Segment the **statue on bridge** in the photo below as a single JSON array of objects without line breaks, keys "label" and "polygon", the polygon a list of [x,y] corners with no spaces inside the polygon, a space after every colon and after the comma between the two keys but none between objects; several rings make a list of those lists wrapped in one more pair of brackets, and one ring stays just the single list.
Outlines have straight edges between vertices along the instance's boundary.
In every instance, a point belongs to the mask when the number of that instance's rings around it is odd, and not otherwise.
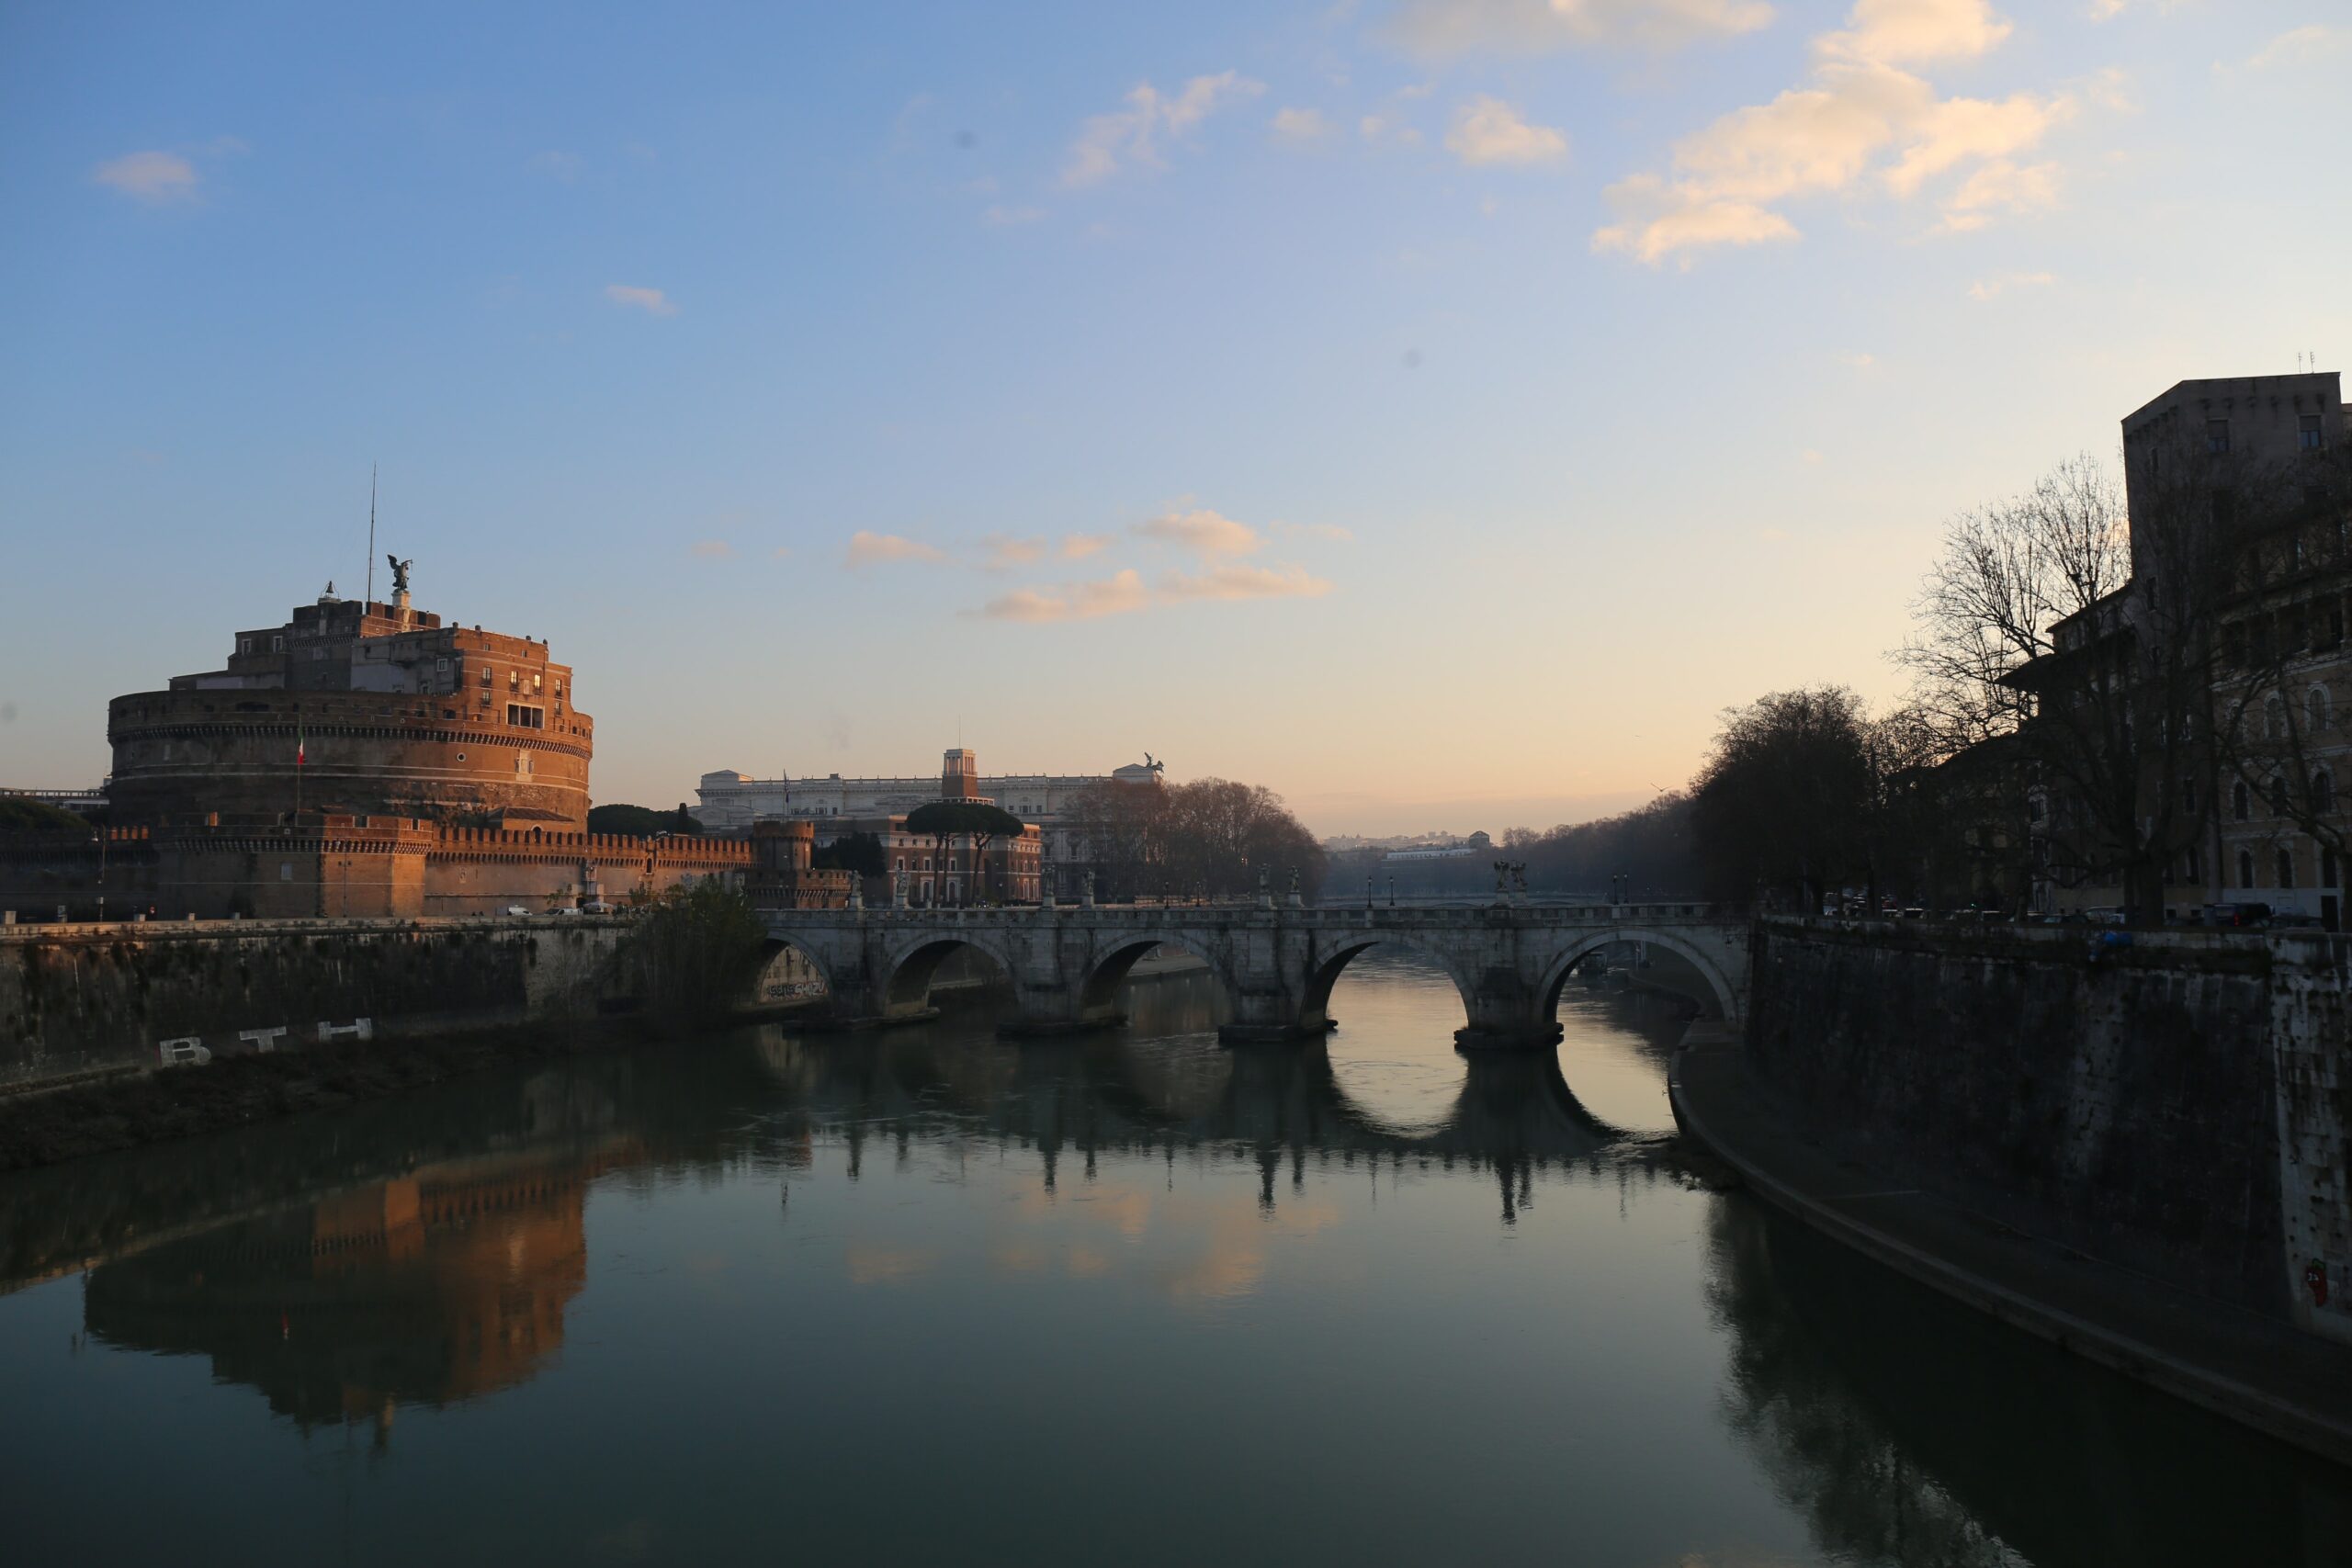
[{"label": "statue on bridge", "polygon": [[404,561],[389,552],[387,558],[393,575],[393,591],[395,594],[403,594],[409,592],[409,574],[413,563],[413,558]]}]

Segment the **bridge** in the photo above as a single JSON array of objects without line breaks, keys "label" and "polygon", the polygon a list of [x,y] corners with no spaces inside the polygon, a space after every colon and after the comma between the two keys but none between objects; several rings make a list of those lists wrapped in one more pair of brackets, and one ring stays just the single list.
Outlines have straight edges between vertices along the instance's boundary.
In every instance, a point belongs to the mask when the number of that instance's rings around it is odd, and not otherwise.
[{"label": "bridge", "polygon": [[1328,1009],[1333,988],[1350,961],[1378,944],[1392,943],[1433,960],[1453,979],[1467,1018],[1455,1038],[1463,1046],[1544,1046],[1561,1038],[1555,1010],[1562,988],[1577,965],[1613,943],[1639,942],[1677,954],[1699,972],[1717,1013],[1736,1026],[1746,1017],[1749,924],[1745,909],[1695,903],[1536,907],[1519,901],[1478,907],[1305,906],[1295,895],[1285,904],[1263,896],[1254,904],[1054,905],[938,909],[899,908],[764,909],[771,947],[797,949],[827,982],[835,1022],[863,1027],[931,1017],[930,982],[943,962],[961,945],[979,950],[1003,969],[1016,1003],[1007,1032],[1051,1033],[1123,1023],[1119,989],[1136,962],[1159,947],[1196,956],[1224,991],[1233,1018],[1219,1032],[1230,1042],[1274,1041],[1318,1035],[1334,1026]]}]

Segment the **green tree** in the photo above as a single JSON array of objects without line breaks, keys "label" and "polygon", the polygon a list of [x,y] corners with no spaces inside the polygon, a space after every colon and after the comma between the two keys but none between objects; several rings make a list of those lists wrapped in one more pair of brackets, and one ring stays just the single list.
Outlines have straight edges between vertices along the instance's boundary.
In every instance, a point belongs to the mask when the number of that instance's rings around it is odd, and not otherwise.
[{"label": "green tree", "polygon": [[646,995],[657,1012],[695,1023],[710,1023],[727,1016],[745,995],[765,959],[766,927],[743,891],[712,878],[665,895],[639,917],[630,933],[627,959],[637,966]]},{"label": "green tree", "polygon": [[702,826],[686,814],[687,808],[682,805],[674,812],[666,812],[639,806],[618,803],[592,807],[586,820],[589,832],[644,837],[665,833],[700,834]]}]

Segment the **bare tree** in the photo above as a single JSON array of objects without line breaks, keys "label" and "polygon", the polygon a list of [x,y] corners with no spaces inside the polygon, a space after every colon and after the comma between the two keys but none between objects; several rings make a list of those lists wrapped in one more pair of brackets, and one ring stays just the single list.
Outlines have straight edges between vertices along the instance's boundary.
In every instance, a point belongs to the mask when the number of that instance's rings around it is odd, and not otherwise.
[{"label": "bare tree", "polygon": [[2220,578],[2219,534],[2179,491],[2130,522],[2112,471],[2087,454],[2060,465],[2025,494],[1956,517],[1914,606],[1917,633],[1897,656],[1917,677],[1917,703],[1949,750],[2012,736],[2035,795],[2037,852],[2053,875],[2117,878],[2134,923],[2161,923],[2166,881],[2211,809],[2211,721],[2214,608]]}]

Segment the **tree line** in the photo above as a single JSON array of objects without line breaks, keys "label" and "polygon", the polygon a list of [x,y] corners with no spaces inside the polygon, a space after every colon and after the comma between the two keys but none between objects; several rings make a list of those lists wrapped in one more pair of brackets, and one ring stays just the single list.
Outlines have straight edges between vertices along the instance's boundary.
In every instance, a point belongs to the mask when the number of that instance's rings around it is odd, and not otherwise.
[{"label": "tree line", "polygon": [[1254,893],[1261,885],[1280,896],[1287,893],[1294,874],[1303,893],[1311,896],[1322,888],[1328,860],[1320,844],[1275,794],[1266,788],[1211,777],[1177,784],[1126,784],[1106,780],[1080,792],[1070,814],[1083,844],[1082,863],[1095,874],[1097,898],[1225,897]]}]

